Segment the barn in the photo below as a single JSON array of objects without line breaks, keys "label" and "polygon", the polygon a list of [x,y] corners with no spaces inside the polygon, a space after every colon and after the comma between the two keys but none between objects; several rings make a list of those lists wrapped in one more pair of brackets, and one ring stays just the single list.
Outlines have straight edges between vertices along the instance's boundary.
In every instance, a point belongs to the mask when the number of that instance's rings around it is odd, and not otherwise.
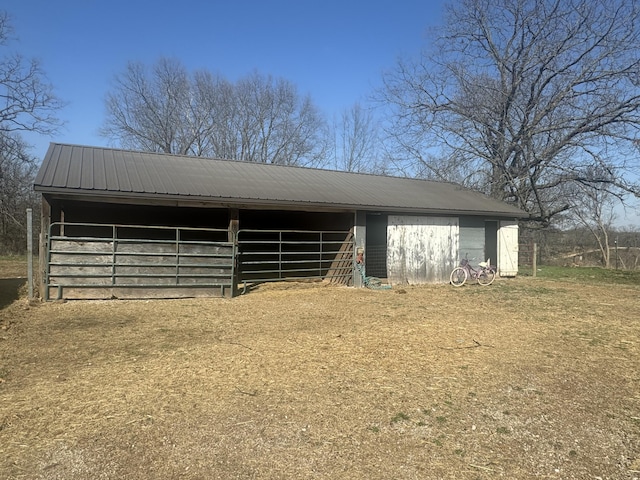
[{"label": "barn", "polygon": [[491,258],[501,276],[515,276],[518,268],[518,220],[527,217],[522,210],[453,184],[415,179],[104,148],[51,143],[36,178],[34,188],[42,194],[42,230],[40,238],[41,293],[44,299],[109,298],[164,298],[206,296],[231,296],[248,291],[253,284],[288,279],[325,281],[345,285],[362,286],[362,279],[354,265],[355,254],[364,252],[367,274],[387,279],[391,285],[447,282],[451,271],[464,256],[477,260]]}]

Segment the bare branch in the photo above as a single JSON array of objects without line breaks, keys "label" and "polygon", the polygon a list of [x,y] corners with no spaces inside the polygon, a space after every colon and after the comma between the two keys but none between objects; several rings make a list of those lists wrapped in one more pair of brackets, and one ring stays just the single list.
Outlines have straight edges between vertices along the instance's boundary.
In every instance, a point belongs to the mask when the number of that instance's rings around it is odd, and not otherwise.
[{"label": "bare branch", "polygon": [[607,177],[608,190],[622,197],[626,194],[640,195],[637,179],[637,150],[633,162],[628,155],[640,131],[640,62],[636,49],[640,41],[640,11],[634,3],[621,0],[461,0],[448,9],[446,26],[434,34],[432,48],[416,60],[403,60],[386,78],[382,97],[393,107],[388,132],[405,155],[405,162],[431,163],[417,171],[444,171],[446,176],[455,171],[455,181],[462,177],[467,185],[519,206],[546,225],[570,207],[564,191],[572,184],[590,183],[582,175],[585,169],[606,165],[616,175]]},{"label": "bare branch", "polygon": [[108,115],[102,130],[103,135],[128,148],[187,155],[206,156],[255,162],[317,166],[324,162],[323,135],[324,120],[308,97],[301,97],[291,83],[254,73],[233,84],[206,71],[189,74],[180,62],[162,58],[150,69],[139,63],[130,63],[122,74],[115,78],[113,90],[107,95],[106,102]]},{"label": "bare branch", "polygon": [[[48,82],[38,60],[27,60],[17,53],[4,53],[0,57],[0,133],[6,134],[19,131],[30,131],[49,135],[56,132],[61,125],[61,121],[57,118],[56,113],[65,105],[53,94],[53,88]],[[12,29],[9,16],[6,12],[0,10],[0,48],[5,52],[11,39]]]}]

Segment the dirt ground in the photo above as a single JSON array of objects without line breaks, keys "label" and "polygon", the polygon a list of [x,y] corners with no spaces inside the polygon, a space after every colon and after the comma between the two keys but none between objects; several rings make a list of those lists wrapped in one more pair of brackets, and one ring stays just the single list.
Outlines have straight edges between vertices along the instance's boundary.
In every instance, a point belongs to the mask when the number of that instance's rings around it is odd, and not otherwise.
[{"label": "dirt ground", "polygon": [[[154,301],[78,301],[29,305],[24,296],[24,280],[0,280],[0,439],[0,479],[336,479],[640,479],[640,285],[593,285],[519,277],[486,287],[471,285],[457,289],[447,285],[395,288],[387,292],[315,284],[285,283],[265,285],[235,299],[196,299]],[[6,299],[17,291],[23,296],[13,302]]]}]

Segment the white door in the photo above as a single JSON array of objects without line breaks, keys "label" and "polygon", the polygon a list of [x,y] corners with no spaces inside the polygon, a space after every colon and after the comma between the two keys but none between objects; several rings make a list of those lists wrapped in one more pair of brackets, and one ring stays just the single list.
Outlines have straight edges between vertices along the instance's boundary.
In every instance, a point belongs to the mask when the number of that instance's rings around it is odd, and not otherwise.
[{"label": "white door", "polygon": [[498,253],[497,266],[499,275],[505,277],[512,277],[517,275],[518,269],[518,254],[519,250],[518,246],[519,236],[518,223],[515,221],[501,221],[499,226],[498,235]]},{"label": "white door", "polygon": [[458,264],[458,219],[453,217],[401,216],[389,215],[388,219],[387,236],[387,276],[390,284],[416,284],[448,281],[451,270]]}]

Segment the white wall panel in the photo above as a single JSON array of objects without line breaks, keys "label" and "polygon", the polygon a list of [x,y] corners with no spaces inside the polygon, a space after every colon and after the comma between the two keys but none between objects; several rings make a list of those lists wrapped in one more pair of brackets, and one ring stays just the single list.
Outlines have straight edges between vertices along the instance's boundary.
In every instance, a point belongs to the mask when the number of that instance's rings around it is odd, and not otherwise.
[{"label": "white wall panel", "polygon": [[500,276],[509,277],[516,276],[518,271],[518,257],[519,249],[518,245],[519,237],[518,223],[515,221],[501,221],[498,232],[498,257],[497,262],[498,272]]},{"label": "white wall panel", "polygon": [[390,284],[415,284],[448,281],[451,270],[458,264],[458,217],[397,216],[391,214],[388,218],[387,239],[387,273]]}]

